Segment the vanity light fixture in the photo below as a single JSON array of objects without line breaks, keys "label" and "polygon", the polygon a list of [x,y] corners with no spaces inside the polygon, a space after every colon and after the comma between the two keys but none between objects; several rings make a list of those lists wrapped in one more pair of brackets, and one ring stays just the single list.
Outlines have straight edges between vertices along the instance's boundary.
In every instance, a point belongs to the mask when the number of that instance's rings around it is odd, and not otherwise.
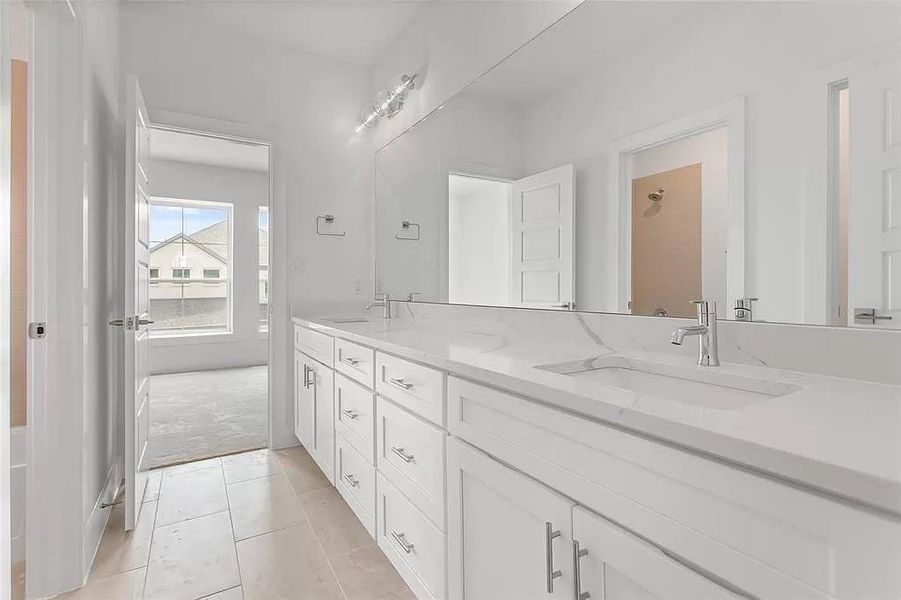
[{"label": "vanity light fixture", "polygon": [[376,101],[368,113],[361,115],[361,123],[356,127],[355,132],[358,133],[365,128],[374,124],[377,119],[382,118],[391,118],[403,108],[404,102],[406,95],[414,86],[414,81],[417,74],[408,75],[404,74],[399,77],[399,82],[390,90],[381,92],[376,96]]}]

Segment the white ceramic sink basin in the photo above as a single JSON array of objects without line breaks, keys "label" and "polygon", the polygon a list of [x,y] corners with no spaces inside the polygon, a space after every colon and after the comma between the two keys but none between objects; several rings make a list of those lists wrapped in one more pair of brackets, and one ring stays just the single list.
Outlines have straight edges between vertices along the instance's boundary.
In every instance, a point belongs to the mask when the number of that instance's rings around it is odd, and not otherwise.
[{"label": "white ceramic sink basin", "polygon": [[327,322],[338,324],[356,323],[369,322],[370,319],[363,317],[336,317],[334,318],[324,318],[323,320]]},{"label": "white ceramic sink basin", "polygon": [[734,410],[776,397],[786,395],[801,390],[800,386],[777,381],[723,372],[719,369],[707,367],[674,365],[620,356],[610,356],[538,366],[537,368],[630,391],[637,393],[718,410]]}]

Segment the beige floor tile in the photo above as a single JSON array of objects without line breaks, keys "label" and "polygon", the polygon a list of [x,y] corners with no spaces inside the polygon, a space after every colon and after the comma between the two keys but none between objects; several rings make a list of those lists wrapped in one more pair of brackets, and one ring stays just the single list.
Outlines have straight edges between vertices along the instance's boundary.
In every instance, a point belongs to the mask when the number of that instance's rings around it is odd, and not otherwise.
[{"label": "beige floor tile", "polygon": [[146,569],[142,568],[135,570],[118,574],[108,577],[91,581],[77,590],[58,597],[67,600],[140,600],[143,594]]},{"label": "beige floor tile", "polygon": [[125,504],[119,504],[113,507],[93,564],[89,579],[97,579],[143,567],[148,563],[157,505],[154,501],[143,504],[135,530],[125,533]]},{"label": "beige floor tile", "polygon": [[352,551],[372,544],[373,540],[335,488],[330,487],[300,495],[300,500],[309,521],[327,556],[331,557],[348,553]]},{"label": "beige floor tile", "polygon": [[415,600],[415,597],[380,549],[375,544],[354,551],[346,555],[334,557],[330,560],[347,600]]},{"label": "beige floor tile", "polygon": [[276,531],[238,542],[237,549],[245,600],[343,600],[343,596],[329,565],[310,528],[305,522],[293,527]]},{"label": "beige floor tile", "polygon": [[208,596],[203,600],[244,600],[242,588],[240,586]]},{"label": "beige floor tile", "polygon": [[298,494],[330,487],[329,481],[303,447],[298,446],[276,451],[277,456],[292,486]]},{"label": "beige floor tile", "polygon": [[237,564],[229,514],[222,512],[155,529],[147,573],[145,596],[146,600],[191,600],[241,585]]},{"label": "beige floor tile", "polygon": [[164,468],[164,478],[169,476],[207,469],[217,467],[221,467],[221,459],[218,457],[180,464]]},{"label": "beige floor tile", "polygon": [[244,453],[222,457],[222,463],[226,484],[235,483],[261,477],[276,475],[282,473],[282,468],[274,452],[267,449],[263,449]]},{"label": "beige floor tile", "polygon": [[302,523],[304,519],[304,513],[297,497],[283,473],[273,477],[264,477],[229,485],[227,489],[235,539],[239,540]]},{"label": "beige floor tile", "polygon": [[164,469],[155,469],[150,471],[147,484],[145,490],[143,501],[145,503],[150,502],[154,502],[158,500]]},{"label": "beige floor tile", "polygon": [[228,510],[228,506],[224,480],[220,465],[216,464],[214,468],[206,468],[199,470],[192,470],[164,476],[161,487],[156,522],[156,527],[167,525],[198,517]]}]

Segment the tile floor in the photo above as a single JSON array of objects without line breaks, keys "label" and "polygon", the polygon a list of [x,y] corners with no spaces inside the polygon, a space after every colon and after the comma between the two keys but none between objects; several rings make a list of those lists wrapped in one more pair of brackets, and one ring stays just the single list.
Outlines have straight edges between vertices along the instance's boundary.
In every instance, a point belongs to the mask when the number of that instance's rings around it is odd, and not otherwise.
[{"label": "tile floor", "polygon": [[277,451],[261,450],[184,464],[153,471],[138,524],[134,532],[123,533],[124,508],[120,504],[113,510],[87,585],[61,598],[84,600],[258,600],[411,600],[415,598],[340,496],[301,447]]}]

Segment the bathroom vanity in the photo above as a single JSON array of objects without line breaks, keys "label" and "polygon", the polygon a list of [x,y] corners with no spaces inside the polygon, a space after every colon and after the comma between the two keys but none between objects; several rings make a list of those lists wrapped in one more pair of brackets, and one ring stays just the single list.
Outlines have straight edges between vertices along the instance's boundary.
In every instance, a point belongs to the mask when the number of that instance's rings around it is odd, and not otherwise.
[{"label": "bathroom vanity", "polygon": [[[873,382],[730,362],[728,347],[721,367],[699,367],[689,355],[649,351],[615,352],[595,336],[546,336],[536,315],[533,335],[521,329],[502,335],[487,328],[413,318],[412,305],[399,304],[400,318],[385,320],[372,316],[294,317],[295,433],[420,599],[550,598],[887,598],[901,595],[901,440],[898,435],[900,387],[895,383]],[[589,332],[588,316],[554,314]],[[672,327],[679,320],[631,318],[630,322]]]}]

